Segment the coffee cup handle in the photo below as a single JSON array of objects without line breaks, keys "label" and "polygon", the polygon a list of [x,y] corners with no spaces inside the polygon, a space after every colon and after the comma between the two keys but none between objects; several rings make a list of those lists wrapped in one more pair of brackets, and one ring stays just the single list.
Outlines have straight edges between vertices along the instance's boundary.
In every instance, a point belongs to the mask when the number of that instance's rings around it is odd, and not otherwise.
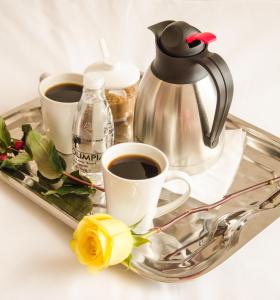
[{"label": "coffee cup handle", "polygon": [[190,181],[190,177],[184,172],[175,170],[169,170],[166,178],[165,182],[177,179],[182,181],[186,184],[187,188],[186,192],[174,200],[164,205],[157,207],[155,218],[157,218],[166,214],[176,209],[180,206],[185,203],[185,201],[189,198],[191,191]]}]

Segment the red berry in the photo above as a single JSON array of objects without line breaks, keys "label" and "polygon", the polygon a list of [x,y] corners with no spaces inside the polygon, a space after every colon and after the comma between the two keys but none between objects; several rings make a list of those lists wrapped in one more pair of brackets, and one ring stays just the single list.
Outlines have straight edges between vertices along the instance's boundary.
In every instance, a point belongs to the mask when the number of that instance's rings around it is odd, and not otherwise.
[{"label": "red berry", "polygon": [[3,161],[7,159],[7,155],[8,154],[4,153],[0,155],[0,161]]},{"label": "red berry", "polygon": [[24,142],[21,140],[17,140],[15,143],[14,148],[17,150],[19,150],[23,148],[24,146]]}]

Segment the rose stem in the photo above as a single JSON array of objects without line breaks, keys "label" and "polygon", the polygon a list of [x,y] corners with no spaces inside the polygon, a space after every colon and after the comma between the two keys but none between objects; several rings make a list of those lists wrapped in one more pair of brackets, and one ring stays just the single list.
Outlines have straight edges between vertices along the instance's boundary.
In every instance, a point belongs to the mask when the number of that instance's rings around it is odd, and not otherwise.
[{"label": "rose stem", "polygon": [[254,185],[241,190],[227,195],[225,196],[220,200],[212,204],[206,205],[199,207],[187,210],[180,215],[174,218],[165,224],[161,226],[157,227],[155,227],[153,232],[157,232],[164,231],[183,218],[195,213],[203,211],[208,211],[221,205],[236,197],[241,195],[258,189],[265,186],[270,185],[271,185],[280,181],[280,176],[274,178]]},{"label": "rose stem", "polygon": [[104,188],[101,187],[94,184],[81,179],[74,176],[66,172],[63,172],[63,176],[64,175],[70,178],[75,181],[80,183],[91,187],[96,189],[97,190],[104,192],[105,192]]}]

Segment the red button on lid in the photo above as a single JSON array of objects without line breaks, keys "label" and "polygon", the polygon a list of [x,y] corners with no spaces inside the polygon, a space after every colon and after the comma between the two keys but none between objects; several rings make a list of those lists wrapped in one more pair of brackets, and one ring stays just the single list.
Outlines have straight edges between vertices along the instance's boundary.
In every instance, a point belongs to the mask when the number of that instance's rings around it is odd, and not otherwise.
[{"label": "red button on lid", "polygon": [[186,38],[186,42],[189,44],[195,41],[196,40],[198,40],[204,43],[205,44],[207,44],[216,40],[216,36],[213,34],[209,32],[204,32],[202,33],[197,33],[190,35],[187,37]]}]

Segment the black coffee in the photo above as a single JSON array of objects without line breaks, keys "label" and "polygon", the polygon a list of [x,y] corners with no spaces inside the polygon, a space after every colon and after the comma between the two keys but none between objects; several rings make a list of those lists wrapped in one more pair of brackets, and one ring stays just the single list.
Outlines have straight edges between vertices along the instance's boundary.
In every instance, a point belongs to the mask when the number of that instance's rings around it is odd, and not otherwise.
[{"label": "black coffee", "polygon": [[158,175],[161,171],[160,167],[157,162],[150,158],[145,156],[137,155],[124,155],[113,160],[109,165],[108,169],[114,174],[120,177],[127,179],[137,180],[141,180],[154,177]]},{"label": "black coffee", "polygon": [[81,97],[83,88],[81,85],[72,83],[64,83],[52,87],[47,90],[45,94],[47,97],[51,99],[59,102],[70,103],[79,101]]}]

